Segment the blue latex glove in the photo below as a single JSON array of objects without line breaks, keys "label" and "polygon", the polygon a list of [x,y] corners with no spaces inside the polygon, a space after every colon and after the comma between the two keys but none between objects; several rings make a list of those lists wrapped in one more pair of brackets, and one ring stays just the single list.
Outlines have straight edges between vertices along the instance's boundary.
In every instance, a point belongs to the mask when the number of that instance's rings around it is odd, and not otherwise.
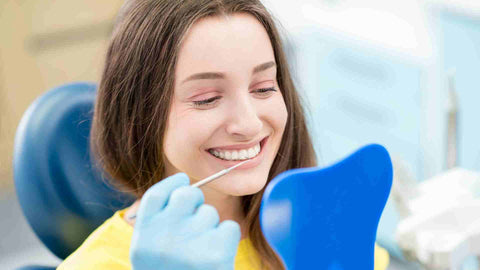
[{"label": "blue latex glove", "polygon": [[151,187],[142,198],[136,219],[130,251],[130,259],[134,270],[159,269],[191,270],[204,269],[227,269],[232,270],[234,266],[234,260],[241,235],[239,226],[236,222],[228,220],[219,224],[219,215],[214,207],[204,204],[204,195],[199,188],[189,186],[189,177],[183,173],[179,173],[163,180]]}]

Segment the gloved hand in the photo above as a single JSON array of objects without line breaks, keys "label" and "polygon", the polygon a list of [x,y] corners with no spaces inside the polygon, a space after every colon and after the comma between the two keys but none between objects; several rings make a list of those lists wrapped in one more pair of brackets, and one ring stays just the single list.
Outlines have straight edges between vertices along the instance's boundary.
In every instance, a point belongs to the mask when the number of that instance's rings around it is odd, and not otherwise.
[{"label": "gloved hand", "polygon": [[204,197],[202,191],[198,188],[189,186],[189,177],[183,173],[179,173],[163,180],[151,187],[142,198],[136,218],[130,252],[130,259],[134,270],[160,269],[190,270],[205,269],[225,269],[232,270],[234,266],[234,260],[241,234],[238,223],[228,220],[219,224],[219,217],[215,207],[204,204]]}]

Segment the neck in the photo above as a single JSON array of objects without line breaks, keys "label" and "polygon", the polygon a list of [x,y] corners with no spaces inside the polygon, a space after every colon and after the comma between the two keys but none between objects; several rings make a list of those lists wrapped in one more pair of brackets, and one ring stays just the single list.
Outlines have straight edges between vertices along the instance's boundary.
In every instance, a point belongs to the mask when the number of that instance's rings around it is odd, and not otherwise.
[{"label": "neck", "polygon": [[[227,220],[232,220],[236,222],[240,225],[241,231],[241,239],[248,237],[248,231],[245,222],[245,216],[242,208],[242,197],[238,196],[233,196],[220,193],[206,186],[201,188],[204,194],[205,199],[205,203],[214,206],[218,213],[220,218],[220,222]],[[124,220],[133,227],[135,223],[135,219],[130,219],[129,217],[134,215],[137,211],[140,204],[140,199],[138,199],[128,208],[125,214]]]},{"label": "neck", "polygon": [[208,185],[201,187],[204,194],[205,200],[205,204],[213,205],[218,212],[220,218],[220,222],[227,220],[232,220],[238,223],[241,229],[242,239],[248,237],[247,228],[245,222],[245,215],[243,211],[242,202],[242,196],[237,196],[227,195],[219,192],[211,188],[210,189]]}]

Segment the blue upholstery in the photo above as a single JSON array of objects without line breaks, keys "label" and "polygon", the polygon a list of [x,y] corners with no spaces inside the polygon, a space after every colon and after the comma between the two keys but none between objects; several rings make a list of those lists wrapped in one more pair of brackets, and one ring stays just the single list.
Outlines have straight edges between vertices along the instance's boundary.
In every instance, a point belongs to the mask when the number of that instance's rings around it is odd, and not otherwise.
[{"label": "blue upholstery", "polygon": [[[17,195],[24,214],[32,229],[44,244],[59,258],[64,259],[78,247],[92,231],[117,210],[126,206],[133,201],[132,197],[117,191],[107,183],[93,161],[89,149],[89,135],[96,92],[96,85],[89,83],[72,83],[54,89],[39,97],[26,111],[17,130],[14,149],[14,178]],[[43,269],[33,267],[24,269]]]},{"label": "blue upholstery", "polygon": [[392,166],[388,152],[381,145],[369,145],[359,150],[344,160],[330,167],[322,169],[316,168],[305,168],[288,171],[279,175],[269,183],[264,194],[260,211],[260,221],[264,235],[270,244],[280,256],[289,270],[300,269],[316,269],[337,270],[360,269],[364,270],[373,269],[374,265],[374,247],[378,222],[389,195],[392,182]]}]

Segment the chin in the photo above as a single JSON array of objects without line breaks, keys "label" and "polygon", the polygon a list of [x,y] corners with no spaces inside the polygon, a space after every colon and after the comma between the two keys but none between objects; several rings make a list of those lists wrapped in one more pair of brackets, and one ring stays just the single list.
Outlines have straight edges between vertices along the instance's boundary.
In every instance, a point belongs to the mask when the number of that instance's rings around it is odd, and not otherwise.
[{"label": "chin", "polygon": [[[265,176],[264,180],[256,180],[239,182],[233,185],[231,184],[227,186],[222,186],[222,191],[227,194],[234,196],[243,196],[255,194],[259,192],[265,187],[266,183],[266,178]],[[234,179],[231,180],[235,181]]]}]

